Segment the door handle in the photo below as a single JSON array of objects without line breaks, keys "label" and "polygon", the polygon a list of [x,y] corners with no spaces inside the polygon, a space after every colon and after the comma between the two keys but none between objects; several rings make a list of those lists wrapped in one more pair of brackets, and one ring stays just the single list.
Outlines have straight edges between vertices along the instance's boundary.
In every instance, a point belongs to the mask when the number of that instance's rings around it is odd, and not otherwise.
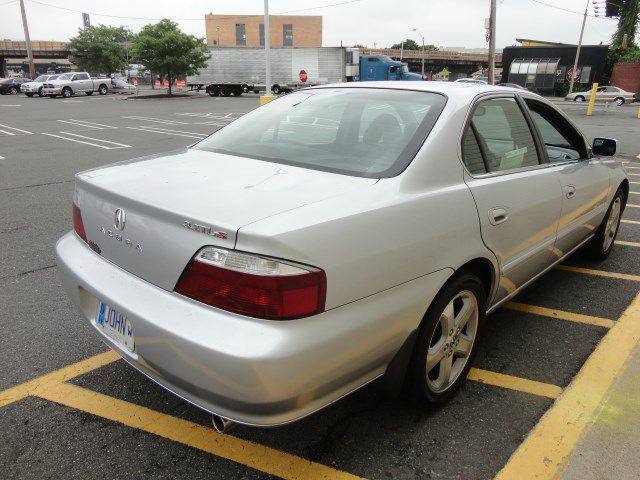
[{"label": "door handle", "polygon": [[492,225],[497,225],[501,224],[505,222],[509,219],[508,210],[503,207],[493,207],[489,212],[489,220]]},{"label": "door handle", "polygon": [[572,185],[569,185],[565,187],[565,195],[567,199],[570,199],[575,196],[576,192],[576,187]]}]

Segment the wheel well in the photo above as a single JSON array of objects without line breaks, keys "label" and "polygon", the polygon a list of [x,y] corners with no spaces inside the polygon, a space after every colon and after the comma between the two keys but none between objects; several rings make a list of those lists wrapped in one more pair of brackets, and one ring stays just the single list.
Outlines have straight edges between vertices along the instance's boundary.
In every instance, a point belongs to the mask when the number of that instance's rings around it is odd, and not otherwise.
[{"label": "wheel well", "polygon": [[478,277],[478,278],[482,283],[484,287],[487,300],[489,300],[492,292],[492,288],[494,280],[494,275],[493,266],[490,261],[485,258],[476,258],[466,263],[456,270],[456,274],[465,273],[471,273]]},{"label": "wheel well", "polygon": [[628,198],[629,192],[629,181],[626,179],[624,179],[621,183],[619,187],[619,188],[623,190],[624,194],[624,203],[626,204]]}]

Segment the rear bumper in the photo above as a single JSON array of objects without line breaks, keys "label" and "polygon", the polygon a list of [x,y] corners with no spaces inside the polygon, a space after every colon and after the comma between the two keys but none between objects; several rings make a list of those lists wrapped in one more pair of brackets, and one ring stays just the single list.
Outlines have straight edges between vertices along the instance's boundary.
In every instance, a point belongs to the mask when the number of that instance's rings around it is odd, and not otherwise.
[{"label": "rear bumper", "polygon": [[94,253],[71,231],[57,242],[56,251],[61,278],[68,293],[94,328],[98,301],[105,302],[126,316],[132,324],[136,345],[135,354],[123,349],[101,333],[103,340],[129,363],[160,385],[201,408],[241,423],[260,426],[271,426],[291,422],[316,411],[380,376],[410,333],[417,327],[431,299],[452,273],[448,270],[439,271],[394,288],[310,318],[291,321],[268,321],[244,317],[203,305],[174,293],[166,291],[130,274]]}]

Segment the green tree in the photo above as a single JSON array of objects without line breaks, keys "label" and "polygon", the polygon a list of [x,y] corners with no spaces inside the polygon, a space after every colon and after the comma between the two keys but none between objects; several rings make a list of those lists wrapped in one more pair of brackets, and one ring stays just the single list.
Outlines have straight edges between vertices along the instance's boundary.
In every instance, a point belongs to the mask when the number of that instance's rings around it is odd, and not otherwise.
[{"label": "green tree", "polygon": [[620,6],[618,28],[613,37],[612,48],[622,47],[625,34],[628,40],[627,47],[632,48],[636,47],[635,39],[637,31],[639,18],[640,18],[640,0],[624,0]]},{"label": "green tree", "polygon": [[[421,50],[422,46],[415,41],[411,39],[404,40],[404,50]],[[437,46],[430,44],[424,46],[425,51],[429,51],[438,50]],[[394,49],[402,49],[402,43],[396,43],[389,48]]]},{"label": "green tree", "polygon": [[178,77],[195,74],[198,68],[204,68],[209,55],[204,39],[183,33],[178,27],[176,23],[164,18],[159,23],[146,25],[135,38],[133,42],[133,56],[149,69],[167,79],[169,83],[169,95],[172,95],[172,81]]},{"label": "green tree", "polygon": [[74,55],[75,63],[82,69],[94,73],[105,73],[110,74],[118,71],[125,67],[127,62],[127,52],[125,44],[133,38],[132,33],[124,27],[112,27],[101,25],[79,29],[78,34],[70,40],[69,46]]}]

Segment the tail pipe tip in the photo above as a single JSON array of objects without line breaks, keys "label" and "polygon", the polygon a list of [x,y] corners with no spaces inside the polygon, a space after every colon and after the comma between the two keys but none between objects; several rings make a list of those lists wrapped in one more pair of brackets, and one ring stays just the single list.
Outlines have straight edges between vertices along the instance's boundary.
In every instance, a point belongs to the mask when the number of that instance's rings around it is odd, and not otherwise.
[{"label": "tail pipe tip", "polygon": [[226,418],[222,417],[218,415],[212,415],[212,422],[214,430],[219,433],[224,433],[230,429],[234,424],[234,422]]}]

